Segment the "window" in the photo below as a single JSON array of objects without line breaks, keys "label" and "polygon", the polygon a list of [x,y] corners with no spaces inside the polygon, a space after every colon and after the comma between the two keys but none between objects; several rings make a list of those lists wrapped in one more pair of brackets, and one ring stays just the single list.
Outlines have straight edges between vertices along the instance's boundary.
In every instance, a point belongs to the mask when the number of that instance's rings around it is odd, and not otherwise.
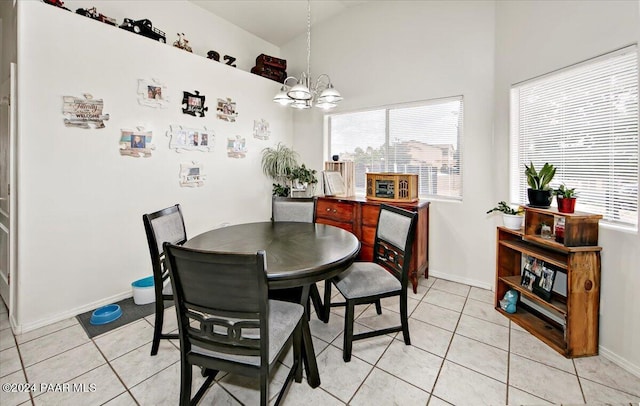
[{"label": "window", "polygon": [[638,63],[636,45],[513,86],[511,92],[511,200],[515,202],[526,202],[527,183],[523,172],[525,163],[533,162],[537,168],[547,162],[558,168],[551,187],[565,183],[567,187],[575,188],[578,195],[577,210],[601,214],[606,222],[637,229],[638,215],[638,154],[639,148],[638,125]]},{"label": "window", "polygon": [[362,111],[332,115],[328,117],[329,143],[329,155],[339,155],[340,159],[354,161],[355,167],[356,194],[365,195],[365,172],[374,172],[415,173],[419,175],[419,195],[423,198],[433,197],[460,200],[462,196],[462,164],[461,155],[463,112],[463,97],[455,97]]}]

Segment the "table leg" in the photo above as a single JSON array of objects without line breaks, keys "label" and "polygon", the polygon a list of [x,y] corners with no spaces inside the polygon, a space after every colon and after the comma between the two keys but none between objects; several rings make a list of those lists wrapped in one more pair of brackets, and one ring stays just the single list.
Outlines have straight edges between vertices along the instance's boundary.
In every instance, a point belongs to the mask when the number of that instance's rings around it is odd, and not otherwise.
[{"label": "table leg", "polygon": [[[302,326],[303,333],[303,359],[305,368],[307,375],[308,384],[313,388],[320,386],[320,378],[311,334],[306,313],[303,319],[303,328]],[[301,303],[306,312],[307,307],[306,305],[309,298],[310,285],[305,285],[302,290],[301,299]]]}]

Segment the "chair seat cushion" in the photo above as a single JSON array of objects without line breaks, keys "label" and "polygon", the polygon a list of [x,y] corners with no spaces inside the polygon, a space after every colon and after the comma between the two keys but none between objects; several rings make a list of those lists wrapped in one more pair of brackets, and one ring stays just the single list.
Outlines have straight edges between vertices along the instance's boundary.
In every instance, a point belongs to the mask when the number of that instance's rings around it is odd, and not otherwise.
[{"label": "chair seat cushion", "polygon": [[333,281],[335,286],[346,299],[353,299],[366,297],[391,292],[402,290],[401,282],[384,268],[376,263],[368,262],[355,262],[342,273],[337,276]]},{"label": "chair seat cushion", "polygon": [[[304,308],[299,304],[274,300],[269,300],[269,321],[268,325],[269,333],[269,364],[273,363],[282,348],[294,330],[304,313]],[[258,366],[260,365],[260,357],[256,356],[250,356],[236,355],[213,351],[194,345],[191,352],[203,355],[236,362]]]}]

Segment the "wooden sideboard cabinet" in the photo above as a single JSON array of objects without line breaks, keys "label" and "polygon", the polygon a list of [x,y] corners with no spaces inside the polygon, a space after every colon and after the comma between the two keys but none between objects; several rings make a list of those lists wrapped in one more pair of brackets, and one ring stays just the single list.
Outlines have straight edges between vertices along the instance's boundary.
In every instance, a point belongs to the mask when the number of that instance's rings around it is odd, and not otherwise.
[{"label": "wooden sideboard cabinet", "polygon": [[[318,197],[316,211],[316,222],[336,226],[351,232],[361,241],[361,249],[357,259],[361,261],[369,262],[373,260],[373,245],[380,206],[381,202],[372,201],[357,197]],[[416,232],[412,249],[412,257],[409,278],[412,284],[414,293],[417,293],[418,275],[423,274],[427,278],[428,272],[429,211],[429,201],[419,201],[411,203],[386,203],[388,204],[418,213]]]}]

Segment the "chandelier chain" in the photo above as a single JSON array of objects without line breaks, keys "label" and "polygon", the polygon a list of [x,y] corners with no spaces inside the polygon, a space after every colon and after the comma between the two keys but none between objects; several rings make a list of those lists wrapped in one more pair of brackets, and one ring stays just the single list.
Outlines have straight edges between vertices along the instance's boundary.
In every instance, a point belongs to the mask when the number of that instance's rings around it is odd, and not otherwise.
[{"label": "chandelier chain", "polygon": [[311,2],[312,1],[308,0],[307,21],[307,75],[309,78],[309,80],[311,80],[310,75],[310,68],[311,46]]}]

